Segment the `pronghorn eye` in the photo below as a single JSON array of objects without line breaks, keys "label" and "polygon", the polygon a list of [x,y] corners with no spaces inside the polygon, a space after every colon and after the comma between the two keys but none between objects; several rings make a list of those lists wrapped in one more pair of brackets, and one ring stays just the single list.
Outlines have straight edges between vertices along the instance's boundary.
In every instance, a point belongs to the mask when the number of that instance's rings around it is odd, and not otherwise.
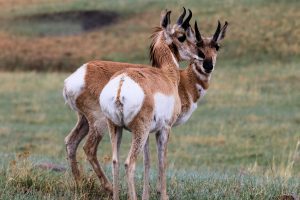
[{"label": "pronghorn eye", "polygon": [[183,36],[181,36],[177,38],[181,43],[185,41],[186,37],[184,34]]}]

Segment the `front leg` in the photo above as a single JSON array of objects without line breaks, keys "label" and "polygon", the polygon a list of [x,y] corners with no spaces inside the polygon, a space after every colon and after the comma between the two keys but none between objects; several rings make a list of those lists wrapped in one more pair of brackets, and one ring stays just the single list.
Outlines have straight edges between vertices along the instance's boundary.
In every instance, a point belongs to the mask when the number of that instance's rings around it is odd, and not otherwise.
[{"label": "front leg", "polygon": [[162,200],[166,200],[168,199],[166,181],[166,171],[167,151],[167,147],[170,131],[170,127],[169,127],[162,130],[156,134],[157,151],[158,155],[158,161],[159,173],[158,182],[157,186],[161,188],[158,188],[158,191],[160,191]]}]

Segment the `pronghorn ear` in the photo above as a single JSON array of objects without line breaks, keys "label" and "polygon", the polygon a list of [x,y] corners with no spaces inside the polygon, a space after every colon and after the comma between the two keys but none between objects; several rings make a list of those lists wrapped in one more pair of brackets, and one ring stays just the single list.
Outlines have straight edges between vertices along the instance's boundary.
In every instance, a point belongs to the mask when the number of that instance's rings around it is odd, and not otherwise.
[{"label": "pronghorn ear", "polygon": [[224,25],[221,29],[221,25],[219,21],[218,22],[218,26],[216,31],[213,37],[213,40],[218,43],[220,41],[225,38],[226,32],[228,26],[228,22],[226,20]]},{"label": "pronghorn ear", "polygon": [[225,38],[226,33],[228,25],[228,23],[226,20],[225,23],[221,30],[220,37],[219,35],[219,40],[221,40]]},{"label": "pronghorn ear", "polygon": [[160,23],[162,28],[166,29],[170,23],[171,23],[170,18],[171,11],[164,10],[163,12],[162,10],[161,17],[161,23]]}]

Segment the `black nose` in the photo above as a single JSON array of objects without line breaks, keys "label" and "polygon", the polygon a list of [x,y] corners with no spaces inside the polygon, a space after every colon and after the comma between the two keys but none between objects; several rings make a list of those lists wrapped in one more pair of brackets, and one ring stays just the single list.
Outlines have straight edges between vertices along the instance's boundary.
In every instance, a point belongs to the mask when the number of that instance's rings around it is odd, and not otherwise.
[{"label": "black nose", "polygon": [[203,63],[203,67],[206,73],[210,73],[213,69],[213,64],[211,59],[205,59]]}]

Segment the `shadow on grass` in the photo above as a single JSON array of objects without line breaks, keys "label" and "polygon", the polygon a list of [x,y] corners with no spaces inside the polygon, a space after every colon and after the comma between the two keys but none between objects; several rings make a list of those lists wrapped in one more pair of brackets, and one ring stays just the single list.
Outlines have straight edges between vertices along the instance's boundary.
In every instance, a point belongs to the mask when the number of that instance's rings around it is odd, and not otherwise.
[{"label": "shadow on grass", "polygon": [[62,12],[46,13],[24,16],[17,17],[13,19],[15,26],[13,27],[14,31],[25,34],[30,34],[31,31],[28,29],[34,28],[34,36],[54,36],[73,35],[101,28],[112,24],[116,22],[119,18],[119,14],[113,11],[93,10],[84,10],[80,11],[76,10],[77,11],[66,11]]}]

